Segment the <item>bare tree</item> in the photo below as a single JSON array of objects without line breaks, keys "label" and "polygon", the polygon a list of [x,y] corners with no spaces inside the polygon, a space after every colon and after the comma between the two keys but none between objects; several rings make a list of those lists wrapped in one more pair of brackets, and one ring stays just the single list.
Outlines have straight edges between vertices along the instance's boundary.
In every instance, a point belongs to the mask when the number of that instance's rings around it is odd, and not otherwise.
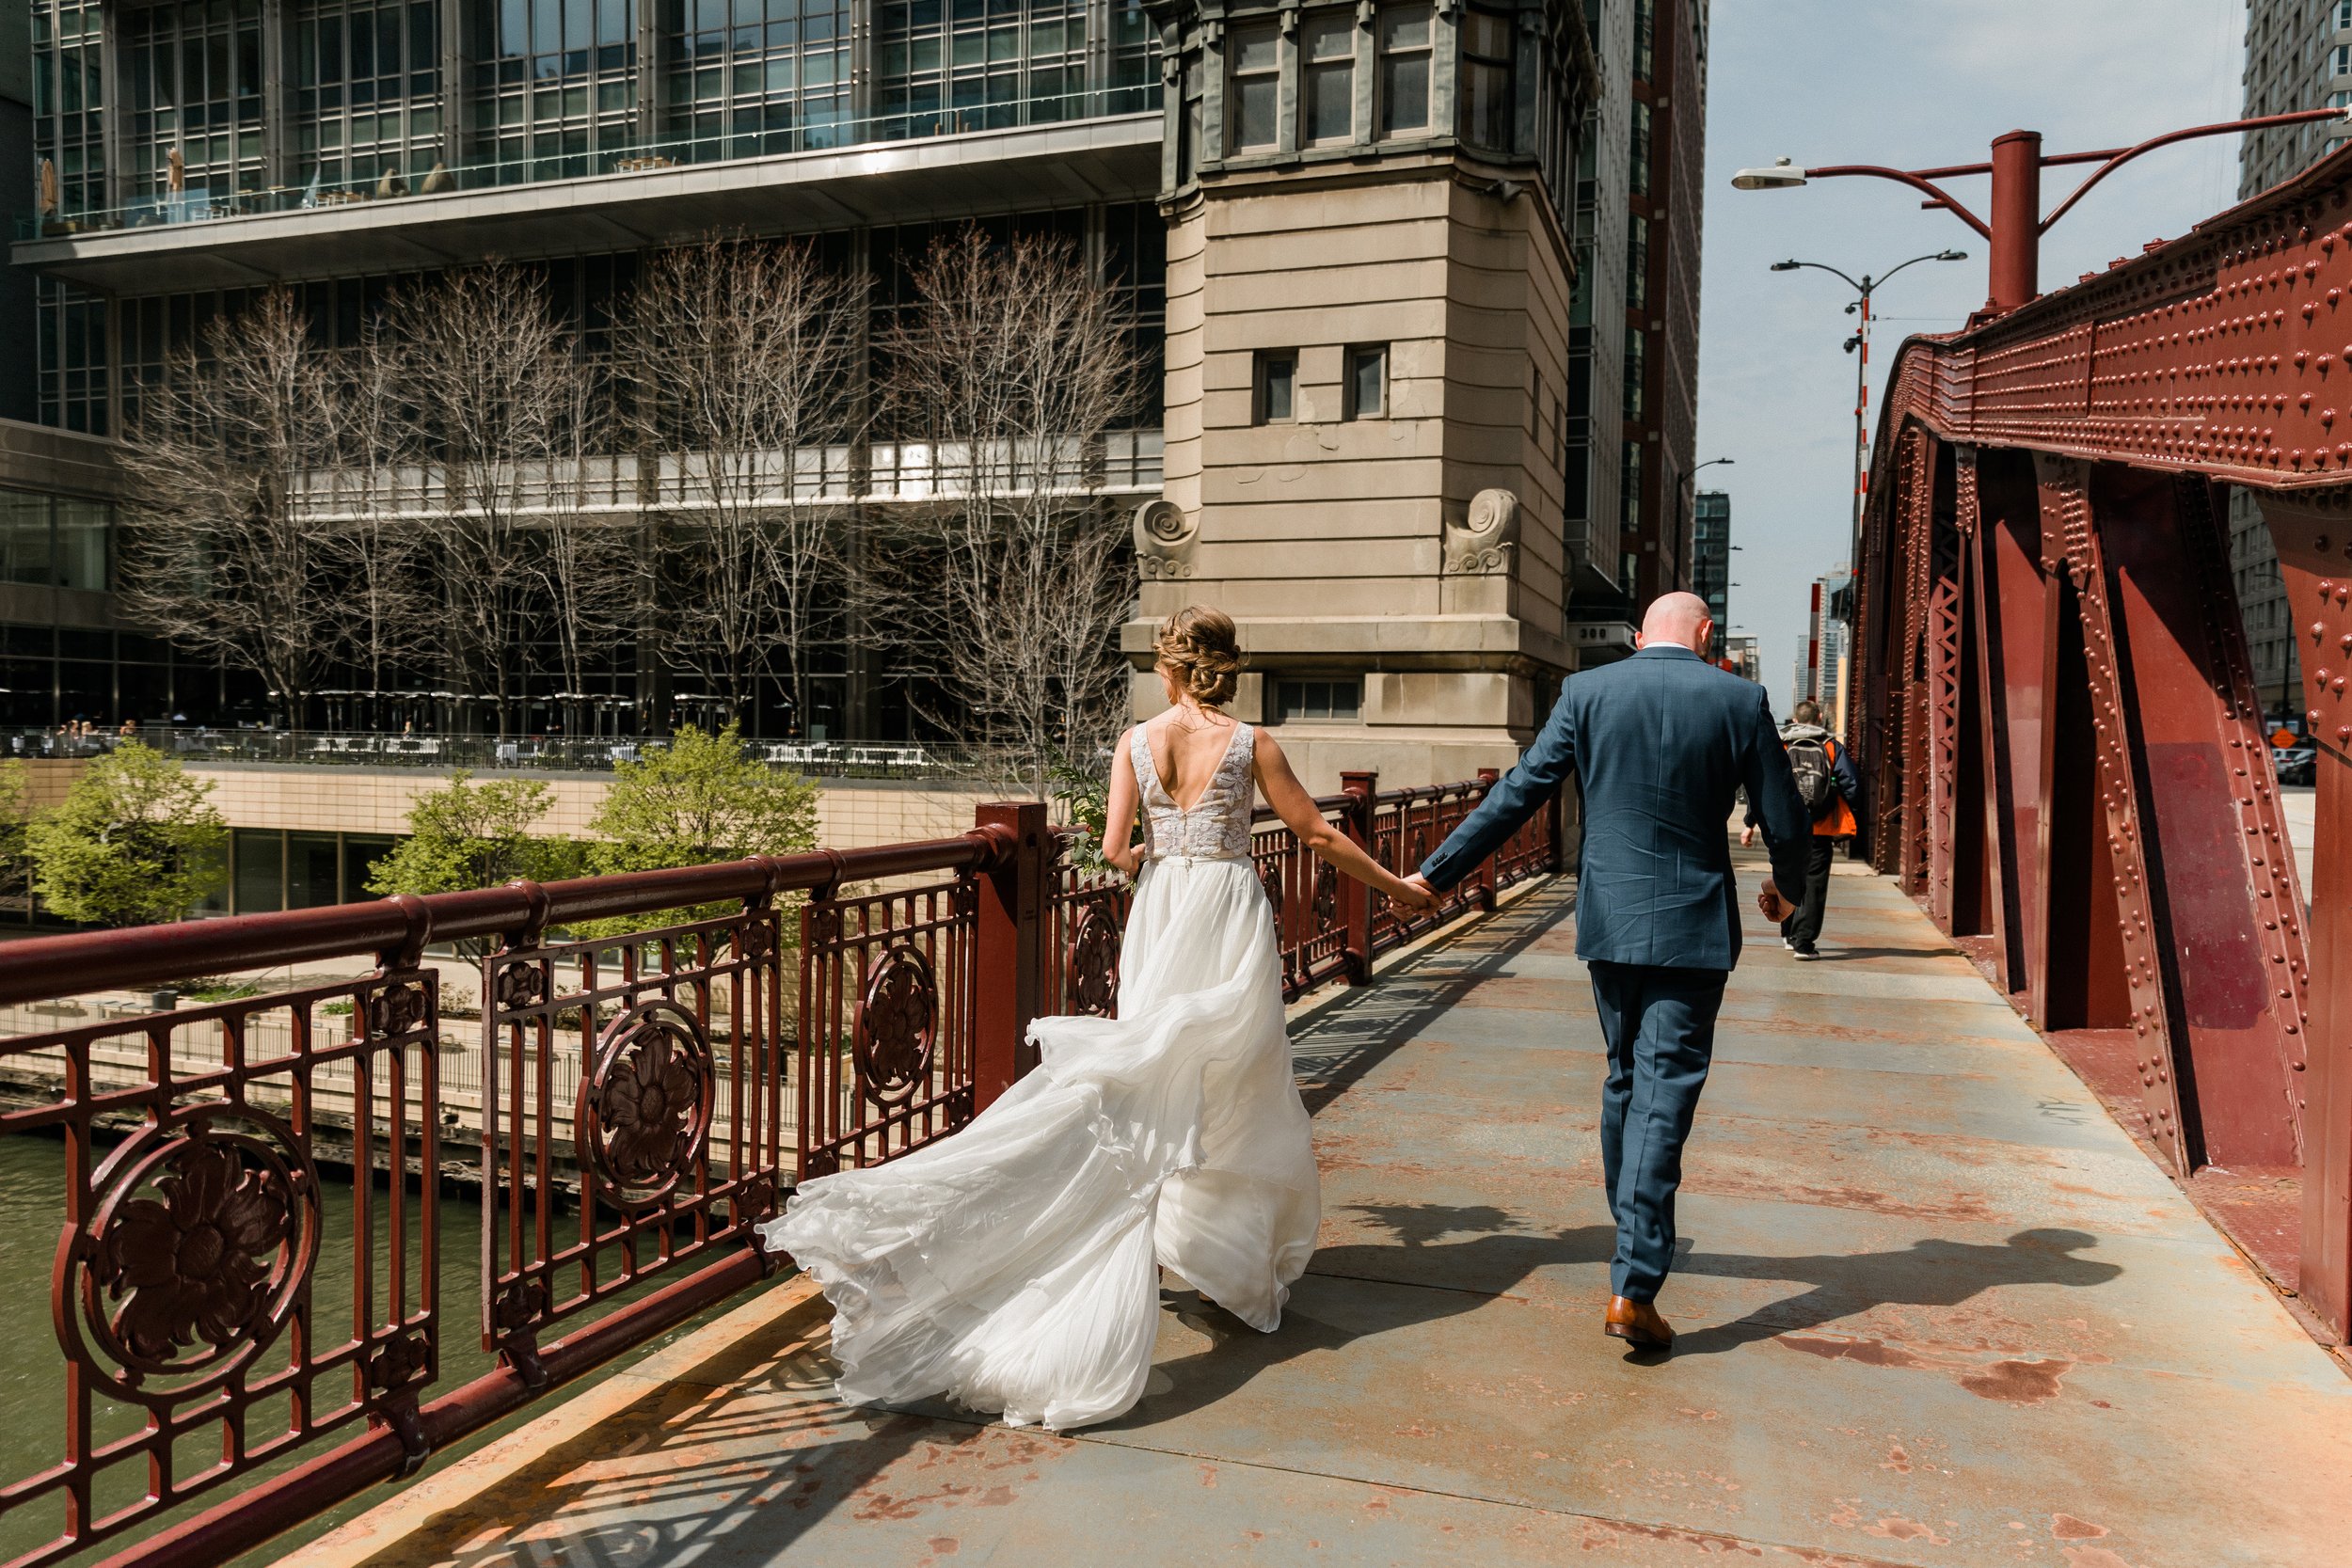
[{"label": "bare tree", "polygon": [[127,435],[123,460],[128,478],[119,562],[123,609],[190,651],[217,656],[262,677],[282,703],[289,726],[299,730],[336,636],[321,580],[326,532],[317,492],[343,440],[346,405],[326,356],[312,342],[310,321],[288,291],[272,290],[238,317],[217,321],[173,358],[162,382],[145,392],[137,423]]},{"label": "bare tree", "polygon": [[413,418],[412,436],[438,548],[437,582],[446,606],[437,619],[441,651],[453,678],[494,703],[498,734],[508,734],[520,695],[519,666],[535,585],[532,530],[544,527],[548,495],[579,478],[563,470],[567,420],[578,404],[580,368],[571,334],[556,319],[540,277],[510,265],[495,264],[446,274],[436,285],[395,298],[389,313]]},{"label": "bare tree", "polygon": [[414,411],[407,392],[402,344],[382,321],[370,321],[358,345],[346,351],[336,385],[344,408],[340,447],[324,482],[329,522],[320,544],[337,608],[338,655],[370,693],[371,721],[380,721],[380,700],[400,672],[428,649],[441,597],[432,585],[429,558],[413,516],[404,513],[421,501],[422,467],[416,461],[411,438]]},{"label": "bare tree", "polygon": [[886,335],[889,409],[900,438],[933,441],[940,503],[914,513],[911,523],[928,568],[916,580],[899,577],[889,614],[918,652],[929,651],[940,701],[932,717],[977,752],[992,754],[1042,799],[1057,762],[1086,763],[1120,728],[1129,682],[1116,635],[1135,594],[1123,525],[1101,493],[1103,439],[1141,404],[1143,365],[1124,303],[1065,240],[1024,237],[1001,244],[972,228],[938,241],[914,274],[917,306]]},{"label": "bare tree", "polygon": [[853,378],[861,344],[861,298],[850,280],[829,271],[805,245],[714,238],[651,256],[616,325],[616,360],[632,381],[641,451],[660,467],[662,503],[669,511],[681,632],[707,660],[706,672],[734,717],[744,717],[760,672],[781,652],[798,714],[810,712],[810,673],[818,648],[836,635],[832,607],[840,583],[842,507],[825,494],[825,454],[850,438]]},{"label": "bare tree", "polygon": [[[592,368],[582,365],[561,384],[567,400],[550,445],[548,481],[527,556],[545,632],[532,641],[566,693],[584,694],[591,673],[634,626],[640,585],[637,574],[636,518],[597,503],[597,497],[613,493],[596,482],[610,471],[612,421]],[[566,735],[579,736],[583,710],[574,704],[566,709]]]}]

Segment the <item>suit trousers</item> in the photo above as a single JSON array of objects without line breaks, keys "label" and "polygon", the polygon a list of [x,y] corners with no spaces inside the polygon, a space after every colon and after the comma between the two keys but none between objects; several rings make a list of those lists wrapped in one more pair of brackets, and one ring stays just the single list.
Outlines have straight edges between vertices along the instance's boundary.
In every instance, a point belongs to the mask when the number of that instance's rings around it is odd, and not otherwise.
[{"label": "suit trousers", "polygon": [[1636,1301],[1654,1300],[1671,1268],[1676,1242],[1675,1201],[1681,1176],[1681,1155],[1711,1062],[1714,1031],[1728,971],[1592,961],[1589,965],[1597,1008],[1610,1054],[1601,1116],[1601,1143],[1610,1205],[1617,1234],[1612,1267],[1613,1293]]},{"label": "suit trousers", "polygon": [[1836,852],[1845,839],[1816,834],[1808,846],[1807,878],[1801,895],[1795,897],[1796,911],[1781,927],[1782,936],[1802,949],[1818,943],[1824,921],[1825,909]]}]

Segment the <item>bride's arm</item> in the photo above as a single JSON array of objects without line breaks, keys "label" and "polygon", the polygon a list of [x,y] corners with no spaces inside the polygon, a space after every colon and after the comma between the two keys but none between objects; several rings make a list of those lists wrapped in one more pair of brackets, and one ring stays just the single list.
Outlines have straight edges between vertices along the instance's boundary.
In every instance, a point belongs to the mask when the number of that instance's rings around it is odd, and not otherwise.
[{"label": "bride's arm", "polygon": [[1378,864],[1365,850],[1323,817],[1277,743],[1260,730],[1255,738],[1254,770],[1259,787],[1270,806],[1304,847],[1342,871],[1413,910],[1434,909],[1438,900],[1425,889],[1409,884]]},{"label": "bride's arm", "polygon": [[1142,862],[1142,847],[1132,842],[1139,788],[1132,759],[1131,731],[1121,735],[1114,754],[1108,790],[1102,852],[1104,860],[1130,878],[1136,876]]}]

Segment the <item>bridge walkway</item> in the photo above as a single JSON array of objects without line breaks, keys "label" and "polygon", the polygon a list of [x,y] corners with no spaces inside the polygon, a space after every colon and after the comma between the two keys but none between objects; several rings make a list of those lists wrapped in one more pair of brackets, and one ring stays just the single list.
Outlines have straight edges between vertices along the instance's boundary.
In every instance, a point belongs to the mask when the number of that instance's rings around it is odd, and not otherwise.
[{"label": "bridge walkway", "polygon": [[2074,1568],[2340,1568],[2352,1551],[2352,1381],[2080,1084],[1886,880],[1840,876],[1822,962],[1797,964],[1751,913],[1750,955],[1733,980],[1680,1205],[1686,1253],[1661,1304],[1683,1332],[1671,1359],[1632,1355],[1598,1333],[1612,1237],[1597,1179],[1598,1042],[1565,881],[1534,887],[1483,925],[1400,959],[1376,985],[1301,1010],[1293,1027],[1326,1178],[1323,1243],[1279,1334],[1265,1338],[1170,1291],[1149,1396],[1122,1421],[1063,1437],[991,1426],[950,1410],[853,1413],[827,1401],[822,1303],[790,1281],[294,1557],[302,1565],[955,1564],[1449,1563],[1697,1568],[1729,1560],[1815,1564],[2049,1564]]}]

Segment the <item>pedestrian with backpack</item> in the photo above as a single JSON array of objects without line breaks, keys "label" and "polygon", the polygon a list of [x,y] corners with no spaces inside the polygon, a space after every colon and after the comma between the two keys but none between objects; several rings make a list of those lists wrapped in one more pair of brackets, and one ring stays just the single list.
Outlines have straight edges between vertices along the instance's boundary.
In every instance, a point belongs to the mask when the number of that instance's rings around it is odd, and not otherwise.
[{"label": "pedestrian with backpack", "polygon": [[[1780,926],[1784,943],[1802,961],[1820,958],[1817,945],[1823,923],[1831,870],[1839,842],[1854,837],[1859,826],[1851,803],[1860,799],[1859,782],[1844,748],[1820,723],[1820,705],[1809,699],[1796,703],[1789,721],[1779,731],[1802,796],[1813,822],[1804,891],[1793,913]],[[1743,847],[1754,843],[1758,823],[1751,805],[1740,838]]]}]

